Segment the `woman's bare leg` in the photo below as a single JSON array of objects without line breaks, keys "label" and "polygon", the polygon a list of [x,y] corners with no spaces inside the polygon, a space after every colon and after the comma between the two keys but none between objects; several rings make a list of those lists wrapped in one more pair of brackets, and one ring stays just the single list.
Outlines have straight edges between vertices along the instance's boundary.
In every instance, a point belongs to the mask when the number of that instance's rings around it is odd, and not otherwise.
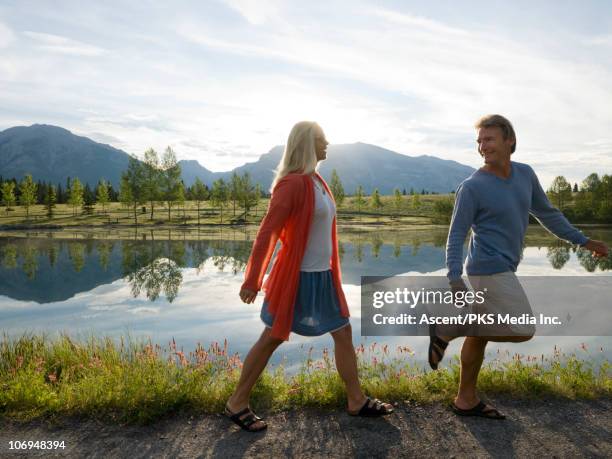
[{"label": "woman's bare leg", "polygon": [[350,324],[332,333],[334,341],[335,360],[337,369],[346,387],[349,411],[357,411],[364,405],[366,398],[361,388],[358,377],[357,361],[355,351],[352,340],[352,328]]},{"label": "woman's bare leg", "polygon": [[[284,341],[270,336],[271,329],[266,327],[257,342],[253,345],[244,361],[242,370],[238,384],[234,392],[227,402],[228,409],[234,413],[238,412],[245,408],[249,405],[249,398],[251,391],[257,380],[267,365],[269,359],[278,346]],[[253,428],[260,427],[256,423]]]}]

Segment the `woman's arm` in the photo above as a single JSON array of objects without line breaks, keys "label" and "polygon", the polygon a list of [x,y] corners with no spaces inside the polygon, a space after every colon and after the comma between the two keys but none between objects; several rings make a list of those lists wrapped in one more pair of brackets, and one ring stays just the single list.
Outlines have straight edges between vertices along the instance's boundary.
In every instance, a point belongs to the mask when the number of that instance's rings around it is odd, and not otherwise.
[{"label": "woman's arm", "polygon": [[243,301],[250,303],[261,288],[264,276],[278,240],[285,223],[290,216],[297,203],[297,198],[300,194],[302,181],[286,177],[278,182],[273,191],[266,215],[262,221],[252,249],[245,273],[245,280],[242,286],[240,295]]}]

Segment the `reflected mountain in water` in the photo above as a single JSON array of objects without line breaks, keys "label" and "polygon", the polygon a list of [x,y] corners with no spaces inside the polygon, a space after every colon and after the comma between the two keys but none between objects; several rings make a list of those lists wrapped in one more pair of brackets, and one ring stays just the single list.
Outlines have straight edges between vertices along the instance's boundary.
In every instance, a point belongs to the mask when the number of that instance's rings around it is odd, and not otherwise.
[{"label": "reflected mountain in water", "polygon": [[[178,296],[183,279],[183,269],[195,268],[197,275],[206,275],[201,269],[209,258],[216,270],[232,272],[237,275],[244,271],[251,250],[252,240],[107,240],[81,239],[72,240],[47,239],[0,238],[0,294],[15,300],[45,303],[64,301],[79,293],[123,279],[128,283],[134,297],[144,296],[153,302],[163,294],[170,303]],[[361,276],[390,276],[408,272],[429,273],[445,268],[446,231],[425,234],[396,232],[383,237],[380,232],[353,233],[340,243],[343,283],[351,285],[360,285]],[[525,246],[546,247],[546,258],[555,271],[563,269],[574,253],[581,266],[588,272],[612,270],[612,257],[597,260],[588,252],[555,240],[546,243],[529,243]]]}]

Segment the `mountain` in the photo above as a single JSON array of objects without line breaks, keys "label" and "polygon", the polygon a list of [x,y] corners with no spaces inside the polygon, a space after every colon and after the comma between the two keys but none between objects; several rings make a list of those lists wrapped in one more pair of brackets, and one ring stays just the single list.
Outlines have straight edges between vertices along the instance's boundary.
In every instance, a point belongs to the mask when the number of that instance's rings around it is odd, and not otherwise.
[{"label": "mountain", "polygon": [[[67,177],[77,177],[83,182],[94,186],[102,177],[118,188],[121,174],[127,167],[130,156],[123,151],[74,134],[60,127],[36,124],[28,127],[14,127],[0,132],[0,175],[6,178],[14,177],[20,180],[26,173],[32,174],[34,180],[50,181],[54,183],[65,183]],[[325,180],[330,180],[333,168],[337,170],[346,192],[353,193],[358,185],[362,185],[366,193],[371,193],[377,187],[382,194],[391,194],[395,188],[419,191],[424,190],[445,193],[455,190],[459,183],[470,175],[475,169],[451,160],[445,160],[431,156],[408,156],[370,144],[355,143],[351,144],[329,145],[328,150],[328,159],[322,162],[319,169]],[[268,190],[283,152],[283,146],[276,146],[255,161],[225,172],[212,172],[193,160],[180,160],[184,184],[191,186],[198,176],[209,187],[218,177],[228,181],[234,171],[241,175],[248,171],[254,183],[260,183],[264,190]]]},{"label": "mountain", "polygon": [[10,128],[0,132],[0,175],[6,178],[16,177],[19,181],[26,173],[32,174],[34,181],[40,180],[64,185],[67,177],[78,177],[81,182],[88,183],[93,186],[103,178],[118,188],[121,173],[128,165],[129,155],[121,150],[94,141],[88,138],[75,135],[63,128],[41,124],[35,124],[28,127],[22,126]]},{"label": "mountain", "polygon": [[[415,157],[403,155],[377,146],[363,143],[329,145],[327,151],[327,159],[320,164],[319,172],[329,182],[333,170],[336,169],[346,192],[353,193],[360,184],[366,193],[371,193],[375,187],[383,194],[391,194],[395,188],[419,191],[423,189],[441,193],[447,193],[456,189],[461,182],[474,172],[473,168],[451,160],[444,160],[436,157],[424,155]],[[283,147],[278,146],[261,156],[258,161],[246,164],[235,169],[238,174],[249,172],[254,182],[260,182],[267,190],[273,179],[275,169],[282,155]]]}]

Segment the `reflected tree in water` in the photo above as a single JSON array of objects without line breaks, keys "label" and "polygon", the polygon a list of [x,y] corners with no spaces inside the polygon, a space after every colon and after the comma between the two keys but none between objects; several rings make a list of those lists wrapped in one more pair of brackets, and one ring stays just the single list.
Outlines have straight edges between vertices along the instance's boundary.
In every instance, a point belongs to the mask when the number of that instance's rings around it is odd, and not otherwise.
[{"label": "reflected tree in water", "polygon": [[7,269],[15,269],[17,266],[17,246],[13,244],[6,244],[2,249],[2,266]]},{"label": "reflected tree in water", "polygon": [[72,242],[68,244],[68,254],[71,261],[76,272],[80,272],[83,268],[85,263],[85,256],[86,244],[79,242]]},{"label": "reflected tree in water", "polygon": [[182,271],[177,263],[167,258],[159,258],[147,265],[128,275],[126,279],[131,287],[131,291],[134,297],[138,297],[143,289],[149,301],[155,301],[159,296],[162,291],[170,304],[177,297],[178,291],[183,279]]},{"label": "reflected tree in water", "polygon": [[401,255],[401,242],[399,238],[400,237],[396,237],[394,241],[394,246],[393,255],[395,258],[399,258]]},{"label": "reflected tree in water", "polygon": [[380,253],[380,250],[383,244],[383,241],[379,234],[373,234],[371,240],[371,246],[372,244],[371,251],[372,255],[376,258],[378,258]]},{"label": "reflected tree in water", "polygon": [[38,269],[38,250],[34,245],[30,243],[25,243],[23,250],[23,263],[22,268],[28,279],[32,280],[36,277],[36,273]]},{"label": "reflected tree in water", "polygon": [[50,244],[46,249],[46,253],[49,263],[51,267],[54,267],[57,261],[58,253],[58,246],[55,244]]},{"label": "reflected tree in water", "polygon": [[418,237],[413,237],[411,241],[411,256],[413,257],[417,256],[420,248],[421,242],[420,238]]},{"label": "reflected tree in water", "polygon": [[559,241],[553,245],[549,246],[547,250],[547,258],[554,269],[559,270],[563,268],[565,264],[569,261],[570,257],[570,251],[568,246],[563,244]]},{"label": "reflected tree in water", "polygon": [[606,257],[600,257],[600,258],[593,256],[591,252],[583,248],[577,250],[576,254],[579,261],[586,271],[593,272],[599,267],[600,270],[604,271],[612,269],[612,254],[610,254]]},{"label": "reflected tree in water", "polygon": [[114,247],[114,243],[110,241],[100,241],[97,246],[98,257],[99,263],[103,270],[107,271],[110,258],[110,254],[111,254]]}]

